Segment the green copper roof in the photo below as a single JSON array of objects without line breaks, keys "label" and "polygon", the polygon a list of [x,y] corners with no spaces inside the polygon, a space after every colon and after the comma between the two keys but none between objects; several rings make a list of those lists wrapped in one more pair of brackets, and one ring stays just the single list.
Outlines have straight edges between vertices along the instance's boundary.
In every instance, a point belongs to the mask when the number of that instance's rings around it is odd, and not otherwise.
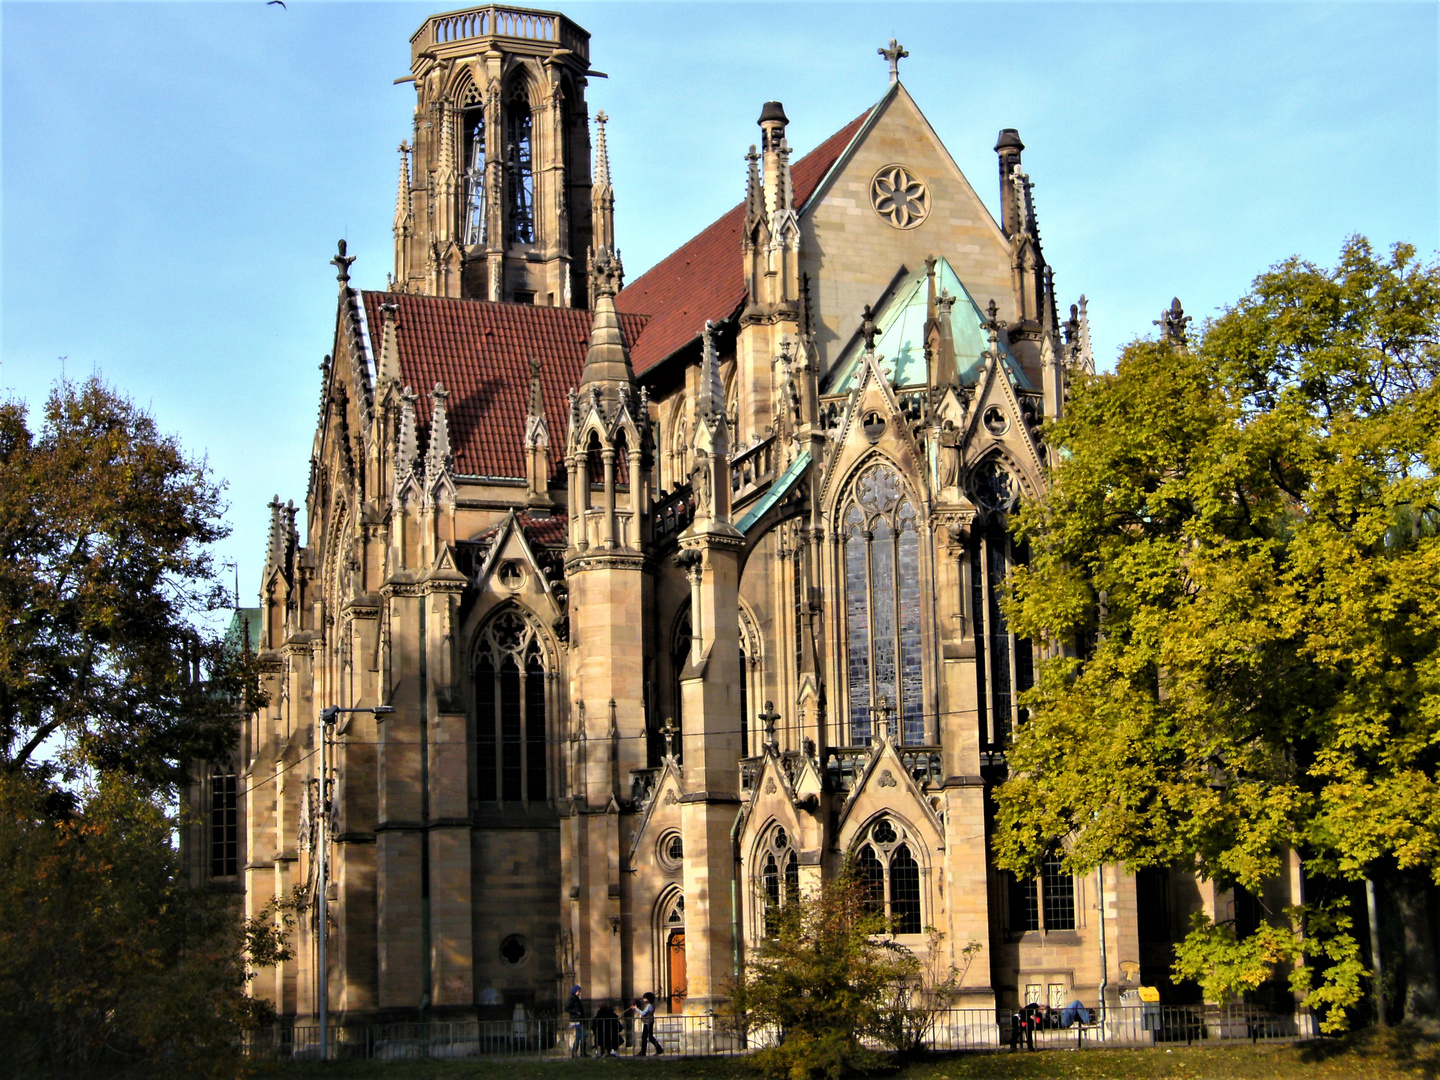
[{"label": "green copper roof", "polygon": [[[877,331],[875,350],[888,381],[897,386],[922,385],[930,382],[925,362],[924,335],[928,312],[928,280],[924,268],[902,281],[876,319]],[[935,267],[937,293],[947,293],[956,298],[949,315],[961,385],[973,385],[981,374],[988,337],[981,311],[946,259],[938,258]],[[864,343],[857,339],[845,352],[833,370],[827,393],[850,390],[859,369]],[[1016,362],[1002,344],[1002,361],[1014,384],[1023,390],[1034,390]]]},{"label": "green copper roof", "polygon": [[738,530],[743,534],[753,525],[792,488],[811,461],[810,451],[803,451],[781,476],[776,479],[757,503],[742,517],[737,526]]}]

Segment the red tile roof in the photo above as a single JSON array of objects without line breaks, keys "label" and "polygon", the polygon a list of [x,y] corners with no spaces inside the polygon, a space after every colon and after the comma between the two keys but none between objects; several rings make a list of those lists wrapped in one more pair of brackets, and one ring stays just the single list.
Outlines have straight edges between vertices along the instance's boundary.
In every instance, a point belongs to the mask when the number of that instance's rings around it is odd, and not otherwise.
[{"label": "red tile roof", "polygon": [[563,548],[567,546],[567,516],[561,513],[547,518],[537,518],[527,514],[519,514],[517,519],[532,547]]},{"label": "red tile roof", "polygon": [[[619,312],[652,316],[631,350],[632,364],[637,375],[656,365],[693,339],[707,320],[720,321],[736,312],[745,299],[744,273],[741,259],[744,206],[742,202],[623,289],[615,299]],[[872,111],[868,110],[791,166],[792,186],[796,208],[803,207]]]},{"label": "red tile roof", "polygon": [[[591,311],[368,291],[362,293],[371,339],[371,351],[378,364],[383,323],[380,304],[398,304],[398,343],[402,382],[418,393],[417,416],[423,431],[430,421],[429,393],[439,381],[449,393],[447,413],[457,474],[525,478],[523,435],[528,412],[531,357],[540,360],[542,393],[550,439],[549,458],[552,475],[563,467],[568,389],[578,385],[588,347],[593,318]],[[627,344],[635,342],[647,321],[642,315],[621,315],[621,325]]]}]

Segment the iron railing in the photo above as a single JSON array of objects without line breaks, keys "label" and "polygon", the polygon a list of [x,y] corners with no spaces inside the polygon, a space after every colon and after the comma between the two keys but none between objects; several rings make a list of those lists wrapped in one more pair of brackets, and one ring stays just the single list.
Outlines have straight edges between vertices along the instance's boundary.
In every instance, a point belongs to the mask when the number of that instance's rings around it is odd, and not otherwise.
[{"label": "iron railing", "polygon": [[[1248,1005],[1163,1006],[1141,1005],[1088,1011],[1088,1020],[1076,1019],[1064,1026],[1060,1009],[1032,1021],[1027,1037],[1025,1022],[1008,1010],[947,1010],[938,1012],[919,1038],[923,1048],[938,1052],[1024,1048],[1079,1048],[1287,1041],[1315,1036],[1317,1028],[1307,1010],[1279,1014]],[[488,1058],[567,1058],[575,1047],[575,1024],[571,1020],[526,1018],[510,1020],[372,1024],[339,1023],[328,1026],[328,1060],[361,1059],[386,1061]],[[777,1043],[778,1031],[747,1024],[742,1017],[715,1014],[656,1017],[654,1033],[667,1054],[678,1056],[731,1056]],[[319,1059],[321,1054],[318,1025],[278,1025],[248,1033],[244,1049],[249,1057],[272,1060]],[[642,1029],[638,1021],[627,1017],[612,1027],[620,1056],[638,1055]],[[586,1052],[595,1055],[601,1030],[593,1019],[585,1023]],[[880,1040],[867,1037],[866,1042],[883,1049]]]}]

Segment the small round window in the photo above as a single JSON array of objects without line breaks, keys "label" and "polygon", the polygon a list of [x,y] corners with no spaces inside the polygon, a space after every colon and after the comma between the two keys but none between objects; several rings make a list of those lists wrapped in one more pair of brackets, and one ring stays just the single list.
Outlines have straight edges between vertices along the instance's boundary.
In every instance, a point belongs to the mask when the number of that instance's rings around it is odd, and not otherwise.
[{"label": "small round window", "polygon": [[523,585],[525,578],[524,570],[518,562],[512,560],[503,563],[499,570],[498,578],[502,585],[510,589],[518,589]]},{"label": "small round window", "polygon": [[678,831],[670,830],[660,836],[657,847],[657,854],[660,865],[668,871],[677,871],[682,867],[684,853],[682,836]]},{"label": "small round window", "polygon": [[517,935],[510,935],[503,940],[500,947],[501,958],[509,965],[518,965],[528,956],[529,950],[524,937]]},{"label": "small round window", "polygon": [[1002,410],[995,406],[990,406],[985,411],[982,417],[982,422],[987,430],[992,434],[998,436],[1005,434],[1009,426],[1009,421]]}]

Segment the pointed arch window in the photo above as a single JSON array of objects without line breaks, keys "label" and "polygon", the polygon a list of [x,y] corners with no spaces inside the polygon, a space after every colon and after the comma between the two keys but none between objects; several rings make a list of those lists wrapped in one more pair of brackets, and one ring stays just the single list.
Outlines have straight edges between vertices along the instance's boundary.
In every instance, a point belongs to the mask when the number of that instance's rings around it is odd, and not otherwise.
[{"label": "pointed arch window", "polygon": [[855,855],[855,873],[866,895],[867,906],[886,917],[893,934],[919,934],[923,930],[921,871],[912,849],[912,842],[905,827],[885,816],[869,827],[861,836],[861,845]]},{"label": "pointed arch window", "polygon": [[917,516],[898,471],[883,462],[865,471],[854,486],[852,501],[841,522],[844,547],[847,679],[851,744],[868,745],[876,733],[873,719],[883,711],[892,719],[894,735],[905,745],[925,744],[924,693],[921,620],[920,545]]},{"label": "pointed arch window", "polygon": [[777,824],[767,832],[761,842],[756,862],[760,923],[763,935],[767,937],[776,936],[779,932],[780,914],[786,904],[797,901],[800,897],[798,856],[793,847],[792,839],[783,826]]},{"label": "pointed arch window", "polygon": [[546,654],[534,623],[512,606],[493,618],[477,638],[474,674],[476,763],[476,794],[479,801],[542,802],[548,798],[547,707],[547,683]]},{"label": "pointed arch window", "polygon": [[975,630],[977,687],[981,745],[999,749],[1008,741],[1013,724],[1026,718],[1015,702],[1018,695],[1033,686],[1033,657],[1030,639],[1017,637],[1008,626],[1000,603],[1006,578],[1011,568],[1028,557],[1023,545],[1017,544],[1006,526],[1006,519],[1018,503],[1019,485],[1000,461],[991,456],[972,474],[971,489],[975,502],[987,512],[987,520],[975,533],[977,541],[970,550],[971,610]]},{"label": "pointed arch window", "polygon": [[474,97],[474,102],[468,102],[463,115],[464,176],[464,243],[471,246],[482,245],[486,242],[487,210],[485,175],[485,148],[486,130],[484,109],[479,100],[479,93],[475,92],[466,98]]},{"label": "pointed arch window", "polygon": [[507,201],[507,236],[512,243],[535,243],[533,152],[533,117],[526,84],[521,80],[512,85],[506,109],[506,142],[505,153]]}]

